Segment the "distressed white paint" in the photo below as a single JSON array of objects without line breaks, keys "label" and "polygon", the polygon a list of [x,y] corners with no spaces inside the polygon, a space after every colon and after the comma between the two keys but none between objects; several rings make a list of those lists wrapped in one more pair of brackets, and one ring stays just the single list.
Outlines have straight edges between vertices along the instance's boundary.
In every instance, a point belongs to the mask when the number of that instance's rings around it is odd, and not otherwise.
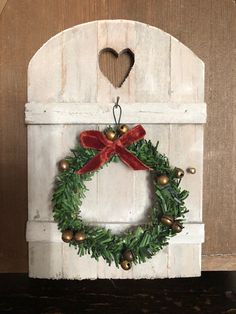
[{"label": "distressed white paint", "polygon": [[198,58],[191,50],[182,44],[175,38],[171,36],[171,67],[170,71],[171,73],[170,88],[171,96],[170,100],[176,102],[195,102],[195,103],[204,101],[204,65],[203,61]]},{"label": "distressed white paint", "polygon": [[194,277],[200,275],[201,265],[201,243],[195,244],[185,244],[169,244],[168,269],[168,277],[172,278],[177,277]]},{"label": "distressed white paint", "polygon": [[[26,106],[26,124],[91,124],[95,123],[100,124],[112,124],[114,121],[111,113],[114,103],[107,104],[105,103],[76,103],[28,103]],[[137,103],[125,103],[121,106],[125,108],[122,117],[122,123],[139,123],[146,124],[165,123],[169,124],[176,123],[184,124],[188,123],[201,124],[206,122],[206,103],[185,103]]]},{"label": "distressed white paint", "polygon": [[[26,237],[28,242],[48,242],[48,239],[50,239],[50,242],[58,242],[62,243],[61,236],[61,232],[58,230],[56,222],[44,221],[28,221],[27,226],[27,233]],[[204,240],[204,225],[200,223],[186,223],[182,232],[173,237],[171,237],[169,243],[173,244],[178,243],[202,243]],[[121,223],[117,222],[113,223],[101,222],[98,223],[93,221],[92,225],[107,226],[105,227],[111,230],[112,226],[117,233],[122,232],[124,228],[128,228],[137,224]]]},{"label": "distressed white paint", "polygon": [[[116,20],[112,21],[98,21],[97,36],[98,53],[105,48],[111,48],[115,49],[118,53],[125,48],[129,48],[136,56],[136,47],[137,43],[136,38],[136,32],[135,30],[136,22],[132,21],[127,22],[123,20]],[[118,95],[120,96],[123,102],[135,102],[136,72],[136,68],[135,64],[132,68],[128,77],[123,84],[121,88],[118,89],[114,87],[102,73],[99,66],[97,72],[97,102],[101,103],[105,102],[108,103],[115,100]]]},{"label": "distressed white paint", "polygon": [[[29,221],[27,225],[27,239],[29,243],[29,273],[31,277],[42,278],[92,279],[99,278],[155,278],[193,276],[199,276],[201,269],[201,245],[204,233],[202,220],[202,185],[203,125],[206,121],[206,106],[204,102],[204,63],[186,47],[168,34],[156,28],[135,21],[116,20],[112,21],[97,21],[76,26],[61,33],[50,39],[35,55],[29,64],[28,77],[28,104],[26,104],[26,122],[28,126],[28,171],[29,193]],[[191,192],[187,204],[190,211],[186,216],[187,224],[182,233],[171,239],[171,243],[145,264],[136,265],[128,273],[113,266],[109,267],[102,258],[97,262],[89,256],[78,257],[76,250],[61,242],[60,235],[53,220],[51,202],[54,178],[57,172],[57,162],[69,153],[76,143],[79,133],[86,129],[96,129],[103,130],[105,124],[113,123],[112,106],[118,94],[123,110],[122,122],[132,124],[143,123],[147,133],[146,138],[154,142],[159,141],[159,151],[166,154],[173,165],[185,169],[190,166],[198,168],[196,175],[186,174],[181,185]],[[88,191],[80,212],[84,219],[91,223],[102,224],[116,232],[120,232],[129,226],[139,224],[147,220],[152,196],[149,186],[149,174],[144,171],[133,171],[120,162],[111,164],[94,176],[93,180],[87,183]],[[128,77],[119,89],[113,87],[99,69],[98,58],[101,49],[110,47],[118,52],[126,48],[131,49],[135,56],[135,62]]]}]

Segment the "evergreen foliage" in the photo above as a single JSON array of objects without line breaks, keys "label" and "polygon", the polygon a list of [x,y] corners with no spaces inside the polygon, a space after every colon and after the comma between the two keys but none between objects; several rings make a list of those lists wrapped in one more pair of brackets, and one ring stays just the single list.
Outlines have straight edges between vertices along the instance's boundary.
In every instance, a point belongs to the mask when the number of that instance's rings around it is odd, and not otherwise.
[{"label": "evergreen foliage", "polygon": [[[103,227],[97,226],[93,226],[83,220],[80,214],[80,209],[82,202],[86,195],[86,182],[92,179],[94,173],[87,173],[82,175],[78,175],[74,172],[81,168],[93,157],[97,154],[96,150],[83,148],[79,145],[74,149],[71,150],[72,156],[65,158],[69,163],[69,170],[60,172],[55,181],[55,188],[53,196],[53,215],[58,224],[58,228],[63,232],[64,230],[83,231],[86,235],[86,239],[80,243],[73,240],[69,243],[78,249],[79,257],[87,253],[97,260],[101,255],[109,265],[114,261],[117,267],[119,267],[122,255],[125,250],[131,250],[134,256],[134,263],[141,263],[150,258],[168,244],[168,239],[176,234],[169,226],[162,224],[160,220],[163,215],[169,215],[179,222],[183,222],[184,216],[187,211],[184,201],[188,195],[188,191],[182,190],[179,186],[180,180],[175,178],[175,173],[174,168],[171,168],[167,157],[158,152],[158,142],[155,147],[150,141],[143,139],[130,145],[127,149],[146,165],[152,169],[150,172],[151,179],[155,193],[153,200],[152,208],[150,208],[151,216],[150,222],[128,230],[121,234],[114,234],[109,230]],[[169,183],[164,186],[159,185],[155,178],[163,174],[169,176]],[[118,156],[113,156],[108,163],[118,161]]]}]

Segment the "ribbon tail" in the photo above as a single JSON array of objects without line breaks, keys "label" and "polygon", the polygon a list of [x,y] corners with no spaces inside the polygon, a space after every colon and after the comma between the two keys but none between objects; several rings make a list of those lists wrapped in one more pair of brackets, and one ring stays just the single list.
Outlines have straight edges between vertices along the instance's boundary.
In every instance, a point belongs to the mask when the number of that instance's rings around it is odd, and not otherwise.
[{"label": "ribbon tail", "polygon": [[79,175],[89,172],[92,172],[97,170],[108,161],[112,153],[111,149],[105,148],[101,151],[84,165],[82,168],[75,172]]},{"label": "ribbon tail", "polygon": [[133,169],[136,170],[150,170],[150,167],[147,166],[143,163],[135,156],[127,150],[121,147],[117,147],[117,149],[116,150],[120,158],[125,164],[129,166]]}]

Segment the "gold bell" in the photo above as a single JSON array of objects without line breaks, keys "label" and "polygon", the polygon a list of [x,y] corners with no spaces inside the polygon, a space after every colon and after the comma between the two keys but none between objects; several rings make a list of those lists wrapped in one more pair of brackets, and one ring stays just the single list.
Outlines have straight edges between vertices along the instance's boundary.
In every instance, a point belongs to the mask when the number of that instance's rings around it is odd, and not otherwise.
[{"label": "gold bell", "polygon": [[188,167],[190,168],[187,168],[187,172],[191,174],[195,174],[196,172],[196,168],[192,167]]},{"label": "gold bell", "polygon": [[114,141],[116,138],[116,132],[114,130],[110,129],[109,128],[106,132],[105,130],[105,135],[108,140]]},{"label": "gold bell", "polygon": [[184,170],[183,170],[180,168],[175,168],[175,177],[180,179],[181,178],[184,176]]},{"label": "gold bell", "polygon": [[123,260],[123,262],[122,260],[120,264],[123,270],[130,270],[132,266],[132,262],[125,260]]},{"label": "gold bell", "polygon": [[174,220],[172,216],[164,215],[161,217],[161,221],[164,225],[168,226],[172,226],[174,222]]},{"label": "gold bell", "polygon": [[129,262],[132,262],[134,258],[132,251],[128,250],[126,250],[122,255],[123,260],[125,260]]},{"label": "gold bell", "polygon": [[183,228],[182,224],[177,221],[175,221],[172,226],[172,230],[177,233],[181,232]]},{"label": "gold bell", "polygon": [[128,132],[129,128],[126,124],[122,124],[124,125],[119,126],[118,131],[120,132],[118,133],[122,135]]},{"label": "gold bell", "polygon": [[169,183],[169,179],[166,175],[162,175],[157,178],[157,182],[158,184],[163,186],[168,184]]},{"label": "gold bell", "polygon": [[69,168],[69,162],[65,160],[61,160],[58,165],[60,171],[67,171]]},{"label": "gold bell", "polygon": [[67,243],[69,243],[73,238],[73,232],[70,230],[64,230],[62,233],[62,240]]},{"label": "gold bell", "polygon": [[78,242],[83,242],[86,238],[86,234],[82,231],[77,231],[74,236],[75,241]]}]

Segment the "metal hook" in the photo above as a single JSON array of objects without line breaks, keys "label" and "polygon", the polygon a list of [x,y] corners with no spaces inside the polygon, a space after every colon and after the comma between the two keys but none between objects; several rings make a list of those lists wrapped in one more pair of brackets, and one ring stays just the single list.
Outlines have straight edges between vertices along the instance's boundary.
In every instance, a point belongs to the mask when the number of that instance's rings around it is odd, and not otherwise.
[{"label": "metal hook", "polygon": [[[120,105],[119,104],[120,97],[118,95],[115,103],[113,107],[113,115],[115,123],[117,126],[121,124],[120,123],[122,113],[122,109]],[[116,109],[120,110],[119,111],[118,115],[119,113],[119,116],[118,120],[117,122],[116,113]]]}]

